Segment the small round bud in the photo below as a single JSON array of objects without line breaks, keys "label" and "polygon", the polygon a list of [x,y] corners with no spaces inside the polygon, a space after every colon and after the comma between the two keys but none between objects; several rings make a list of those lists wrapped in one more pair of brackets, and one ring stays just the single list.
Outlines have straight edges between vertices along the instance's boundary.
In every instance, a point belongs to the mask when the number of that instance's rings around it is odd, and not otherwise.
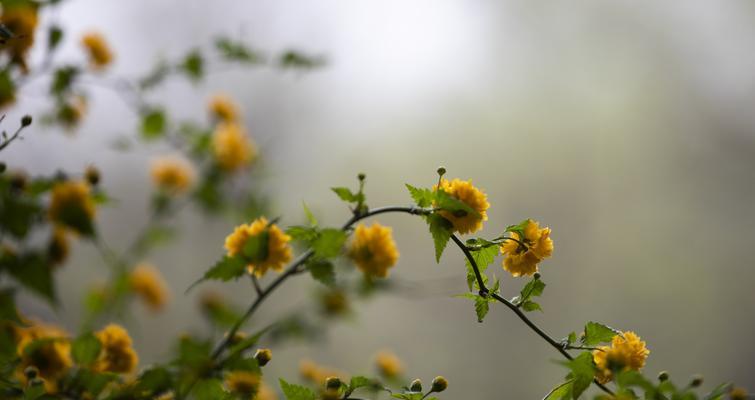
[{"label": "small round bud", "polygon": [[34,366],[29,366],[24,370],[24,374],[27,379],[31,380],[35,378],[39,375],[39,370]]},{"label": "small round bud", "polygon": [[100,182],[100,173],[98,169],[92,165],[90,165],[86,167],[85,172],[85,177],[87,181],[90,185],[95,186]]},{"label": "small round bud", "polygon": [[272,353],[270,349],[258,349],[255,354],[254,357],[258,362],[259,366],[264,366],[270,362],[272,358]]},{"label": "small round bud", "polygon": [[364,181],[366,178],[366,174],[364,173],[359,173],[358,176],[358,178],[360,181]]},{"label": "small round bud", "polygon": [[703,376],[701,375],[696,375],[694,376],[693,377],[691,383],[690,381],[690,386],[693,387],[698,387],[702,385],[703,381]]},{"label": "small round bud", "polygon": [[333,376],[326,378],[326,388],[329,390],[336,390],[340,389],[341,385],[341,381],[340,378]]},{"label": "small round bud", "polygon": [[665,381],[667,381],[669,378],[669,373],[666,371],[661,371],[658,376],[658,380],[662,382]]},{"label": "small round bud", "polygon": [[422,392],[422,383],[420,379],[415,379],[415,380],[411,382],[410,389],[410,391],[415,392]]},{"label": "small round bud", "polygon": [[448,387],[448,383],[446,379],[442,376],[437,376],[437,377],[433,379],[432,384],[432,389],[431,387],[432,392],[440,392],[444,391]]},{"label": "small round bud", "polygon": [[438,166],[437,173],[441,176],[443,176],[446,172],[446,168],[442,166],[440,166],[439,168]]},{"label": "small round bud", "polygon": [[533,276],[533,277],[535,280],[539,280],[541,278],[541,274],[538,272],[536,272]]},{"label": "small round bud", "polygon": [[26,127],[32,124],[32,117],[29,115],[24,115],[21,120],[21,125],[24,127]]},{"label": "small round bud", "polygon": [[5,163],[1,162],[0,163],[0,174],[5,172],[5,171],[7,167]]}]

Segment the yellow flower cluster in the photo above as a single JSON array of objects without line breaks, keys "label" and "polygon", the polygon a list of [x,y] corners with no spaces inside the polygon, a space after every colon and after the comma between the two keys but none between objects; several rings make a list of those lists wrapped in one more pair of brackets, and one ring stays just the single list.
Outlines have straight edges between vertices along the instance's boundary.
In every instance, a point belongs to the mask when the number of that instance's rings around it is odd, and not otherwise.
[{"label": "yellow flower cluster", "polygon": [[246,399],[254,399],[260,385],[260,378],[259,374],[246,371],[234,371],[227,374],[225,378],[225,386],[233,393],[239,395]]},{"label": "yellow flower cluster", "polygon": [[269,268],[279,272],[292,259],[292,251],[289,243],[292,238],[287,235],[275,224],[270,224],[266,218],[260,217],[251,223],[237,226],[233,232],[225,238],[225,247],[228,256],[232,257],[238,254],[243,254],[244,247],[249,239],[267,231],[268,235],[267,251],[264,259],[260,260],[249,261],[247,265],[247,269],[250,274],[253,273],[258,277],[263,276]]},{"label": "yellow flower cluster", "polygon": [[[484,192],[472,185],[471,181],[464,181],[457,179],[450,181],[441,178],[440,185],[440,189],[449,195],[457,199],[476,211],[479,215],[470,214],[460,215],[444,210],[438,213],[451,222],[455,231],[461,234],[473,233],[479,231],[482,227],[483,221],[487,221],[487,215],[486,211],[490,206]],[[433,190],[437,190],[439,185],[434,185]]]},{"label": "yellow flower cluster", "polygon": [[388,378],[395,378],[403,373],[403,367],[401,362],[399,358],[393,353],[386,350],[378,352],[375,358],[376,365],[380,374]]},{"label": "yellow flower cluster", "polygon": [[385,227],[375,222],[372,226],[368,227],[363,224],[359,224],[354,231],[354,236],[348,252],[349,256],[363,273],[371,277],[378,277],[383,278],[388,276],[388,270],[395,265],[398,259],[399,255],[396,245],[392,237],[392,231],[390,227]]},{"label": "yellow flower cluster", "polygon": [[2,16],[0,14],[0,22],[8,30],[14,34],[14,37],[5,41],[0,48],[0,52],[8,53],[11,63],[18,65],[24,73],[28,72],[26,59],[28,51],[34,45],[35,32],[38,22],[38,4],[31,2],[3,2]]},{"label": "yellow flower cluster", "polygon": [[241,126],[237,123],[220,123],[216,127],[212,137],[212,146],[214,157],[219,167],[224,170],[230,172],[234,172],[251,163],[256,157],[257,153],[256,146],[246,134]]},{"label": "yellow flower cluster", "polygon": [[89,32],[83,36],[81,42],[88,53],[91,65],[94,69],[99,70],[109,65],[113,59],[113,55],[103,35],[97,32]]},{"label": "yellow flower cluster", "polygon": [[[39,375],[45,382],[46,389],[51,392],[56,391],[57,380],[63,376],[73,364],[69,335],[62,329],[56,326],[31,321],[27,321],[27,326],[15,328],[16,345],[21,361],[16,371],[16,375],[24,384],[26,380],[24,369],[32,366],[38,369]],[[27,348],[30,344],[41,339],[50,339],[42,344]]]},{"label": "yellow flower cluster", "polygon": [[94,363],[93,368],[97,371],[119,373],[130,373],[135,369],[138,363],[138,357],[132,346],[132,341],[127,331],[121,326],[114,324],[110,324],[95,334],[102,346],[98,360]]},{"label": "yellow flower cluster", "polygon": [[526,275],[532,275],[538,271],[538,264],[544,259],[551,256],[553,251],[553,242],[550,236],[551,228],[540,228],[538,222],[529,219],[523,231],[524,235],[522,238],[517,232],[512,232],[511,237],[515,240],[507,240],[501,245],[500,250],[505,257],[503,261],[503,268],[515,277]]},{"label": "yellow flower cluster", "polygon": [[89,185],[83,181],[64,181],[55,184],[52,189],[50,206],[48,211],[50,219],[59,225],[67,227],[77,231],[79,227],[71,225],[70,217],[74,215],[77,219],[80,216],[92,220],[95,214],[95,205],[91,195],[91,190]]},{"label": "yellow flower cluster", "polygon": [[593,351],[593,359],[597,368],[596,379],[603,384],[613,379],[613,371],[622,371],[631,370],[638,371],[644,366],[649,353],[645,342],[641,341],[640,337],[633,332],[627,331],[613,337],[610,346],[603,346]]},{"label": "yellow flower cluster", "polygon": [[238,122],[239,118],[239,114],[238,107],[230,97],[222,94],[218,94],[211,97],[208,106],[210,113],[212,117],[223,122],[229,123]]},{"label": "yellow flower cluster", "polygon": [[312,361],[305,359],[300,362],[299,368],[300,374],[304,379],[317,385],[324,385],[328,378],[333,377],[337,377],[342,380],[346,380],[346,374],[339,370],[324,366],[319,365]]},{"label": "yellow flower cluster", "polygon": [[146,263],[141,263],[135,267],[130,276],[129,281],[131,288],[144,302],[151,310],[158,311],[162,309],[167,302],[168,296],[168,292],[166,284],[158,270],[151,265]]},{"label": "yellow flower cluster", "polygon": [[185,158],[175,157],[162,157],[152,161],[150,171],[153,184],[157,188],[167,194],[176,195],[184,193],[192,186],[195,179],[195,171],[193,166]]}]

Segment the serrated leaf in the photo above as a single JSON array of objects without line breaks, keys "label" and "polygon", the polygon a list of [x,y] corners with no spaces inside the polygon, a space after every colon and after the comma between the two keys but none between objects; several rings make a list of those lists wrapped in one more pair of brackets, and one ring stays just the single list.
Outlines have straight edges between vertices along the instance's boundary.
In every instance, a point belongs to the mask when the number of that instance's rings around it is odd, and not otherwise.
[{"label": "serrated leaf", "polygon": [[[497,246],[488,246],[490,247],[485,247],[478,250],[474,250],[470,251],[471,254],[480,271],[483,278],[483,283],[487,284],[487,277],[485,273],[489,265],[493,263],[499,251]],[[466,260],[467,276],[467,281],[470,292],[477,287],[476,282],[476,276],[469,260]]]},{"label": "serrated leaf", "polygon": [[433,191],[429,189],[423,188],[418,188],[408,184],[405,185],[409,191],[412,198],[415,202],[418,207],[426,208],[431,206],[433,202],[435,196]]},{"label": "serrated leaf", "polygon": [[102,346],[98,338],[90,331],[79,336],[73,341],[71,349],[71,354],[78,365],[85,366],[89,365],[95,361],[98,357]]},{"label": "serrated leaf", "polygon": [[452,234],[452,230],[453,226],[452,223],[441,216],[434,213],[426,217],[429,227],[429,229],[433,239],[435,251],[436,262],[439,262],[443,252]]},{"label": "serrated leaf", "polygon": [[473,209],[467,204],[448,194],[442,190],[436,190],[434,193],[434,203],[435,207],[449,212],[455,216],[460,217],[468,215],[480,216],[479,212]]},{"label": "serrated leaf", "polygon": [[475,301],[475,310],[477,317],[479,323],[482,323],[485,317],[489,311],[489,300],[478,295]]},{"label": "serrated leaf", "polygon": [[291,226],[286,229],[286,234],[292,237],[293,240],[303,242],[309,246],[318,236],[318,233],[316,229],[312,227],[300,226]]},{"label": "serrated leaf", "polygon": [[524,302],[521,306],[523,310],[528,312],[535,311],[542,311],[540,304],[530,300]]},{"label": "serrated leaf", "polygon": [[584,330],[584,335],[581,339],[582,344],[586,346],[592,346],[597,344],[610,342],[615,335],[619,334],[619,332],[605,325],[591,321],[586,324]]},{"label": "serrated leaf", "polygon": [[363,200],[363,196],[358,193],[352,193],[351,190],[345,187],[334,187],[330,189],[339,196],[339,198],[349,203],[356,203],[360,201],[360,199]]},{"label": "serrated leaf", "polygon": [[316,400],[317,396],[312,390],[303,386],[288,383],[284,379],[280,378],[279,380],[281,388],[287,400]]},{"label": "serrated leaf", "polygon": [[546,285],[540,278],[532,278],[522,289],[519,296],[518,296],[511,300],[514,304],[523,306],[525,303],[530,302],[532,298],[541,296],[543,292]]},{"label": "serrated leaf", "polygon": [[595,375],[595,366],[593,362],[593,357],[591,352],[583,352],[575,358],[567,363],[567,364],[571,371],[571,376],[573,380],[572,389],[572,399],[574,400],[578,399],[581,395],[591,384]]},{"label": "serrated leaf", "polygon": [[197,383],[193,391],[194,398],[198,400],[221,400],[232,399],[235,397],[225,390],[222,383],[219,379],[203,379]]},{"label": "serrated leaf", "polygon": [[311,227],[316,227],[318,224],[318,222],[314,215],[309,208],[306,203],[302,202],[304,212],[307,219]]},{"label": "serrated leaf", "polygon": [[246,268],[247,262],[239,256],[230,257],[228,256],[223,256],[223,258],[216,263],[213,267],[206,271],[203,277],[191,285],[187,290],[187,293],[189,291],[198,284],[206,280],[216,280],[227,281],[238,278],[246,272]]},{"label": "serrated leaf", "polygon": [[314,252],[314,256],[320,259],[324,259],[336,257],[340,254],[342,248],[347,238],[346,233],[339,229],[332,228],[328,228],[320,231],[318,236],[311,245]]},{"label": "serrated leaf", "polygon": [[314,260],[307,263],[307,267],[310,272],[311,276],[316,280],[327,286],[334,286],[336,279],[334,266],[331,262],[324,260]]},{"label": "serrated leaf", "polygon": [[572,391],[573,384],[573,380],[568,380],[551,390],[542,400],[565,400],[570,399]]}]

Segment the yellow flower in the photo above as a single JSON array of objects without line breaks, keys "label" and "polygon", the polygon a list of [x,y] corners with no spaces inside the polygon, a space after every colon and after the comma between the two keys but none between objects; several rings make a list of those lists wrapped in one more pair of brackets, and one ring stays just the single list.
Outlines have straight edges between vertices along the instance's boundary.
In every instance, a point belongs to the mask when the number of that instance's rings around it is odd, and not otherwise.
[{"label": "yellow flower", "polygon": [[251,223],[238,226],[225,240],[225,247],[228,256],[232,257],[238,254],[243,255],[245,246],[250,238],[257,236],[267,231],[268,235],[267,252],[263,260],[249,260],[247,266],[248,272],[260,277],[266,273],[269,268],[279,272],[283,269],[284,265],[290,261],[292,257],[292,251],[289,244],[291,237],[287,235],[275,224],[269,224],[267,218],[261,217]]},{"label": "yellow flower", "polygon": [[603,346],[593,351],[593,359],[597,368],[596,379],[602,383],[610,381],[613,377],[613,371],[624,371],[631,370],[638,371],[644,366],[649,353],[645,343],[633,332],[627,331],[613,337],[610,346]]},{"label": "yellow flower", "polygon": [[521,238],[519,234],[515,232],[511,232],[511,237],[515,240],[508,240],[504,241],[500,248],[501,252],[505,257],[503,261],[503,268],[515,277],[526,275],[532,275],[538,271],[538,264],[544,259],[551,256],[553,251],[553,242],[550,236],[551,231],[550,228],[540,228],[538,222],[531,220],[527,220],[528,222],[523,231],[525,237]]},{"label": "yellow flower", "polygon": [[238,107],[232,99],[225,95],[219,94],[211,97],[208,106],[210,112],[213,117],[219,119],[220,121],[230,123],[237,122],[239,118],[239,114]]},{"label": "yellow flower", "polygon": [[[440,189],[449,195],[457,199],[476,211],[479,215],[470,214],[462,215],[454,215],[454,213],[447,211],[440,211],[439,214],[451,222],[455,231],[461,234],[473,233],[482,229],[482,222],[487,220],[487,216],[486,211],[490,206],[487,200],[487,196],[479,189],[472,185],[471,181],[464,181],[457,179],[450,181],[441,178],[440,185]],[[437,190],[439,185],[434,185],[432,190]]]},{"label": "yellow flower", "polygon": [[69,253],[69,241],[65,229],[58,227],[54,227],[48,246],[48,259],[52,265],[59,265],[65,262]]},{"label": "yellow flower", "polygon": [[234,371],[226,375],[225,384],[231,392],[244,396],[248,399],[254,398],[253,396],[256,394],[260,385],[260,378],[259,374],[246,371]]},{"label": "yellow flower", "polygon": [[385,227],[376,222],[372,226],[368,227],[360,223],[356,228],[354,232],[354,237],[348,251],[348,255],[362,272],[369,276],[379,277],[383,278],[388,276],[388,270],[396,264],[399,254],[392,236],[392,231],[390,227]]},{"label": "yellow flower", "polygon": [[102,371],[117,373],[130,373],[135,369],[138,363],[138,357],[132,346],[132,341],[127,331],[122,327],[116,324],[110,324],[95,334],[102,346],[99,358],[95,363],[93,367],[96,371],[104,372]]},{"label": "yellow flower", "polygon": [[346,375],[342,372],[329,367],[321,366],[310,360],[305,359],[301,361],[299,366],[300,374],[303,378],[317,385],[324,385],[329,377],[337,377],[342,380],[346,380]]},{"label": "yellow flower", "polygon": [[38,6],[33,2],[18,2],[7,4],[3,3],[2,15],[0,15],[0,21],[7,29],[13,33],[13,38],[4,40],[4,43],[0,47],[0,51],[8,54],[10,58],[11,63],[18,65],[24,73],[28,72],[26,57],[29,50],[34,45],[35,30],[38,24]]},{"label": "yellow flower", "polygon": [[375,358],[376,365],[380,374],[388,378],[394,378],[399,376],[403,371],[403,367],[401,362],[399,358],[393,353],[386,350],[378,352]]},{"label": "yellow flower", "polygon": [[262,382],[259,387],[259,391],[255,400],[278,400],[278,397],[275,391],[268,385],[264,382]]},{"label": "yellow flower", "polygon": [[76,95],[63,103],[57,111],[57,119],[66,129],[72,129],[77,127],[86,113],[88,107],[86,98],[80,95]]},{"label": "yellow flower", "polygon": [[212,141],[212,148],[215,159],[220,168],[227,171],[232,172],[241,168],[253,161],[256,157],[257,151],[255,145],[248,137],[241,126],[236,123],[220,123],[216,128],[213,134]]},{"label": "yellow flower", "polygon": [[177,195],[186,192],[192,185],[195,179],[195,171],[192,165],[186,159],[178,157],[162,157],[152,161],[151,166],[151,177],[154,186],[168,194]]},{"label": "yellow flower", "polygon": [[165,283],[159,271],[149,264],[145,263],[141,263],[135,267],[131,274],[129,279],[131,288],[137,295],[141,297],[148,307],[154,311],[158,311],[163,308],[167,301],[168,295],[168,291]]},{"label": "yellow flower", "polygon": [[[70,340],[67,333],[59,327],[36,322],[30,321],[30,325],[23,327],[18,327],[16,331],[17,343],[16,347],[21,360],[15,374],[25,384],[26,378],[23,372],[27,367],[33,366],[39,370],[39,376],[44,379],[46,390],[55,392],[57,380],[63,376],[73,364],[70,352]],[[43,344],[26,348],[34,342],[43,339],[51,339]]]},{"label": "yellow flower", "polygon": [[80,233],[90,233],[81,231],[90,225],[95,213],[95,205],[91,195],[91,191],[89,185],[83,181],[64,181],[55,184],[52,189],[50,206],[48,211],[50,219],[57,224],[70,228]]},{"label": "yellow flower", "polygon": [[729,393],[729,396],[731,400],[745,400],[748,398],[748,394],[746,390],[743,388],[739,387],[735,387],[734,389],[733,387]]},{"label": "yellow flower", "polygon": [[113,59],[113,55],[103,35],[97,32],[91,32],[83,35],[81,42],[88,53],[91,64],[93,68],[98,70],[102,69],[111,63]]}]

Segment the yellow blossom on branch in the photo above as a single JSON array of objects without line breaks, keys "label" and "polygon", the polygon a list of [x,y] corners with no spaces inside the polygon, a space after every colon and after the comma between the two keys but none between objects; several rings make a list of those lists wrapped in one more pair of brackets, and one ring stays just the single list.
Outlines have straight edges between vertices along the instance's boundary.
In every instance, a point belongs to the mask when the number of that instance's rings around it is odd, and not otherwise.
[{"label": "yellow blossom on branch", "polygon": [[438,213],[452,223],[454,230],[462,234],[473,233],[482,229],[482,223],[487,220],[487,215],[486,211],[490,206],[484,192],[472,185],[471,181],[464,181],[457,179],[449,181],[445,179],[440,179],[440,187],[434,185],[432,190],[442,190],[449,195],[462,202],[477,212],[478,215],[472,214],[460,215],[443,210]]},{"label": "yellow blossom on branch", "polygon": [[168,292],[166,284],[159,271],[151,265],[146,263],[141,263],[135,267],[130,276],[129,281],[131,288],[145,303],[152,311],[158,311],[163,308],[167,302],[168,296]]},{"label": "yellow blossom on branch", "polygon": [[150,171],[153,185],[165,193],[172,195],[177,195],[186,192],[192,185],[195,179],[196,174],[193,166],[185,158],[175,157],[162,157],[152,161]]},{"label": "yellow blossom on branch", "polygon": [[504,241],[500,248],[501,253],[505,256],[503,263],[503,268],[515,277],[526,275],[532,275],[538,271],[538,265],[542,260],[551,256],[553,251],[553,242],[550,236],[551,231],[550,228],[540,228],[538,222],[531,220],[527,220],[523,230],[523,238],[518,232],[511,232],[512,239]]},{"label": "yellow blossom on branch", "polygon": [[115,324],[110,324],[95,334],[102,346],[98,360],[94,364],[93,368],[97,371],[119,373],[130,373],[135,369],[138,363],[138,357],[132,346],[132,341],[127,331],[119,325]]},{"label": "yellow blossom on branch", "polygon": [[212,117],[224,122],[229,123],[238,122],[239,118],[239,112],[237,104],[228,96],[222,94],[218,94],[211,97],[209,101],[208,108]]},{"label": "yellow blossom on branch", "polygon": [[34,45],[35,31],[38,24],[38,4],[30,2],[3,2],[2,14],[0,16],[0,23],[9,31],[13,33],[13,37],[9,40],[6,40],[0,48],[0,52],[8,54],[11,63],[19,66],[24,73],[28,72],[26,57],[29,50]]},{"label": "yellow blossom on branch", "polygon": [[88,54],[90,63],[94,69],[100,70],[109,65],[112,61],[114,57],[103,35],[98,32],[89,32],[82,37],[81,42]]},{"label": "yellow blossom on branch", "polygon": [[387,350],[383,350],[378,353],[375,357],[375,362],[377,367],[380,374],[388,378],[395,378],[403,373],[403,366],[399,358],[393,353]]},{"label": "yellow blossom on branch", "polygon": [[212,148],[214,157],[218,166],[222,169],[229,172],[234,172],[251,163],[256,157],[257,153],[256,146],[246,134],[241,126],[236,123],[221,123],[217,125],[212,137]]},{"label": "yellow blossom on branch", "polygon": [[[28,321],[27,326],[16,328],[16,335],[17,341],[16,348],[21,359],[16,371],[16,376],[25,384],[26,378],[23,371],[29,367],[35,367],[39,372],[39,376],[44,379],[46,389],[52,392],[56,390],[57,382],[73,365],[71,354],[70,338],[67,332],[57,326],[45,324],[34,321]],[[29,346],[39,340],[47,340],[43,343]]]},{"label": "yellow blossom on branch", "polygon": [[613,379],[613,371],[627,371],[629,370],[638,371],[643,367],[650,352],[646,347],[646,343],[640,339],[640,337],[633,332],[627,331],[613,337],[610,346],[602,346],[593,351],[593,359],[597,368],[596,379],[603,384]]},{"label": "yellow blossom on branch", "polygon": [[352,242],[348,251],[348,255],[362,272],[368,276],[384,278],[388,276],[389,269],[395,265],[398,259],[399,255],[396,245],[392,237],[392,231],[390,227],[383,226],[378,223],[374,223],[371,227],[360,223],[355,229]]},{"label": "yellow blossom on branch", "polygon": [[50,206],[48,212],[50,219],[60,226],[64,226],[80,233],[85,234],[90,233],[92,220],[95,214],[95,205],[91,195],[91,190],[89,185],[83,181],[64,181],[55,184],[52,188]]},{"label": "yellow blossom on branch", "polygon": [[244,255],[244,249],[250,239],[259,235],[267,234],[267,245],[260,259],[254,260],[248,260],[247,268],[248,272],[260,277],[266,273],[269,268],[279,272],[292,259],[292,252],[290,244],[291,237],[285,234],[276,224],[271,224],[265,217],[260,217],[251,223],[238,226],[231,234],[226,237],[225,244],[225,248],[228,256]]}]

